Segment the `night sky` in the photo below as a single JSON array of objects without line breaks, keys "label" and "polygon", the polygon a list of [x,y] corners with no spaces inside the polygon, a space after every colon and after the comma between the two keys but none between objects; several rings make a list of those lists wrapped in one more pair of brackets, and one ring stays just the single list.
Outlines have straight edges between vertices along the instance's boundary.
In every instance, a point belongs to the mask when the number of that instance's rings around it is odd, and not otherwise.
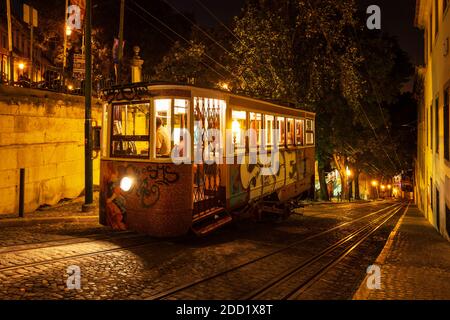
[{"label": "night sky", "polygon": [[[421,64],[423,59],[422,46],[422,38],[421,31],[414,27],[416,0],[357,0],[361,8],[365,10],[369,5],[378,4],[382,11],[382,30],[398,38],[401,47],[408,52],[414,64]],[[209,0],[199,0],[218,16],[223,21],[230,21],[234,15],[239,14],[241,8],[246,0],[229,0],[225,1]],[[166,0],[183,11],[194,12],[196,18],[201,24],[210,26],[215,24],[215,20],[199,5],[196,0]]]}]

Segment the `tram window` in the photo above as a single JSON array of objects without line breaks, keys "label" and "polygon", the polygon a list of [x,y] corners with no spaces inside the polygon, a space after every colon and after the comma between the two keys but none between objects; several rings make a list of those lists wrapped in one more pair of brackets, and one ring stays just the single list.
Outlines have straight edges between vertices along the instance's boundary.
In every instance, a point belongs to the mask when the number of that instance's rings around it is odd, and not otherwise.
[{"label": "tram window", "polygon": [[235,150],[242,151],[240,152],[245,152],[246,146],[247,119],[247,112],[243,111],[239,111],[233,110],[232,113],[232,131],[233,143]]},{"label": "tram window", "polygon": [[250,137],[249,146],[251,148],[256,148],[261,144],[262,138],[262,115],[257,113],[250,113],[249,118],[250,116],[250,129],[249,127],[250,132],[249,137]]},{"label": "tram window", "polygon": [[284,146],[285,144],[286,131],[285,122],[285,118],[283,117],[277,117],[277,128],[279,131],[278,142],[279,146]]},{"label": "tram window", "polygon": [[296,146],[303,146],[304,144],[304,124],[305,126],[304,120],[297,120],[299,119],[295,120],[296,129],[295,133],[296,143],[295,141]]},{"label": "tram window", "polygon": [[114,105],[112,115],[111,114],[112,122],[111,157],[137,158],[149,158],[149,144],[150,139],[149,132],[149,126],[150,104]]},{"label": "tram window", "polygon": [[295,141],[295,132],[294,123],[294,119],[290,118],[288,119],[287,120],[287,145],[289,146],[293,146]]},{"label": "tram window", "polygon": [[177,150],[176,153],[178,157],[186,157],[188,151],[186,148],[186,142],[188,138],[187,135],[188,123],[188,113],[189,101],[182,99],[175,99],[174,102],[174,147]]},{"label": "tram window", "polygon": [[314,121],[310,119],[307,119],[306,122],[306,145],[314,145]]},{"label": "tram window", "polygon": [[171,109],[172,99],[154,99],[154,106],[155,113],[154,124],[155,148],[155,154],[157,158],[169,158],[171,153]]},{"label": "tram window", "polygon": [[269,147],[273,145],[273,140],[275,117],[270,115],[265,115],[265,142],[267,147]]}]

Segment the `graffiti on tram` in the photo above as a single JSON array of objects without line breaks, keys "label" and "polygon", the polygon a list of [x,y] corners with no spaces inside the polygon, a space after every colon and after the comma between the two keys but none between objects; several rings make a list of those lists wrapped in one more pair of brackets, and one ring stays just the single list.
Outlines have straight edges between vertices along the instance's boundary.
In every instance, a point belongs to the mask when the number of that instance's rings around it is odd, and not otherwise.
[{"label": "graffiti on tram", "polygon": [[304,179],[306,167],[306,161],[303,150],[297,151],[280,151],[280,164],[279,171],[270,176],[262,176],[261,173],[262,164],[248,164],[248,160],[243,164],[237,165],[233,165],[230,173],[231,181],[231,205],[237,205],[263,195],[269,194],[282,187],[296,182],[300,179]]},{"label": "graffiti on tram", "polygon": [[[105,190],[101,190],[101,197],[106,205],[104,214],[106,219],[106,223],[115,230],[126,230],[127,218],[127,207],[132,207],[136,209],[149,209],[156,205],[160,199],[163,187],[167,187],[179,181],[180,177],[170,166],[162,164],[157,164],[142,166],[137,166],[133,164],[124,164],[116,165],[112,162],[108,162],[104,167],[105,169],[102,175],[104,182],[102,185]],[[135,207],[138,202],[138,208]]]}]

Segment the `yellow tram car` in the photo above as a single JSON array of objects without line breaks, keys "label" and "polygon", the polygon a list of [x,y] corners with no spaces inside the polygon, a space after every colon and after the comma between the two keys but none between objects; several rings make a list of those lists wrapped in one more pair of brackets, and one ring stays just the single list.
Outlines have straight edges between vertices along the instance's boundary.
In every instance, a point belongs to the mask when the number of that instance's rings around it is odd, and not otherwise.
[{"label": "yellow tram car", "polygon": [[[103,97],[105,101],[103,119],[100,190],[100,223],[118,230],[132,230],[158,237],[174,237],[186,234],[191,230],[201,237],[231,222],[239,213],[255,211],[260,215],[268,205],[274,212],[283,215],[291,210],[292,200],[304,195],[310,195],[314,192],[315,154],[315,114],[301,110],[226,92],[185,85],[159,84],[135,84],[115,87],[104,91]],[[268,165],[250,161],[252,156],[249,144],[256,147],[251,150],[266,151],[269,156],[278,147],[279,167],[270,175],[261,175],[262,169]]]}]

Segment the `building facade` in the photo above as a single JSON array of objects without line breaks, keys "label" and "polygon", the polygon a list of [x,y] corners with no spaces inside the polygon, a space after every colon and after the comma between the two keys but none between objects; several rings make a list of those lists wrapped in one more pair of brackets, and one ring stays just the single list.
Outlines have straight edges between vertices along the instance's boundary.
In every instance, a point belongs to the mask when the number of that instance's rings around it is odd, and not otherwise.
[{"label": "building facade", "polygon": [[443,236],[449,239],[450,229],[450,129],[449,125],[450,119],[449,107],[450,103],[450,13],[450,0],[417,0],[416,17],[415,25],[424,31],[424,65],[417,68],[417,76],[421,85],[418,117],[418,151],[415,176],[416,184],[416,201],[419,207],[423,211],[425,216]]},{"label": "building facade", "polygon": [[[46,71],[52,68],[52,64],[43,52],[43,48],[36,38],[34,39],[33,46],[33,69],[31,66],[31,37],[30,28],[24,23],[13,16],[12,19],[12,33],[14,73],[14,81],[18,81],[20,76],[24,76],[34,82],[39,82],[44,80]],[[0,13],[0,80],[6,81],[9,77],[10,69],[9,64],[8,32],[5,13]]]}]

